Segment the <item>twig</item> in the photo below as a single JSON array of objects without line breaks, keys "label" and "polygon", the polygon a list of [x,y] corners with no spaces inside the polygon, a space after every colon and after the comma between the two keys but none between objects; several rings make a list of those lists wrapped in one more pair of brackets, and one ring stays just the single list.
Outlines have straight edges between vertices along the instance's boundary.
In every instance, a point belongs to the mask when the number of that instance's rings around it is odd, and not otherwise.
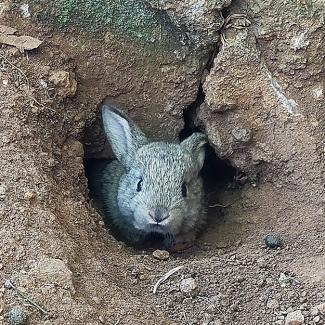
[{"label": "twig", "polygon": [[30,95],[30,83],[28,78],[26,74],[19,68],[15,65],[13,63],[0,53],[0,57],[6,61],[11,67],[15,69],[22,74],[26,81],[27,90],[26,93],[29,99],[30,99],[42,107],[46,107],[41,103],[37,100],[37,99]]},{"label": "twig", "polygon": [[36,308],[40,311],[45,315],[48,316],[49,314],[49,312],[47,311],[38,304],[35,302],[30,298],[26,295],[13,284],[10,280],[6,280],[5,285],[8,288],[14,289],[21,297],[27,301]]},{"label": "twig", "polygon": [[28,78],[24,72],[19,68],[15,65],[3,55],[0,52],[0,57],[6,61],[11,67],[15,69],[22,74],[26,81],[27,85],[28,92],[30,89],[30,83]]},{"label": "twig", "polygon": [[157,290],[160,285],[161,284],[165,281],[172,275],[177,272],[184,267],[184,265],[180,265],[182,266],[179,266],[169,271],[163,276],[158,280],[154,286],[153,290],[153,294],[155,294]]},{"label": "twig", "polygon": [[114,325],[118,325],[120,323],[120,319],[118,319],[114,324]]}]

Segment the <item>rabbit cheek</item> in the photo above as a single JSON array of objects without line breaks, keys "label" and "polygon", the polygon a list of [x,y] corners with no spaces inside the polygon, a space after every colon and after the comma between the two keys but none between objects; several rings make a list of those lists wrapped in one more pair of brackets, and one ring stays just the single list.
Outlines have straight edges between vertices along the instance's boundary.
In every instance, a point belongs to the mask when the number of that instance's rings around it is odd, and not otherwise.
[{"label": "rabbit cheek", "polygon": [[171,212],[170,216],[167,220],[166,227],[168,228],[169,232],[173,234],[174,235],[178,234],[180,232],[182,223],[183,223],[183,217],[179,213]]},{"label": "rabbit cheek", "polygon": [[135,228],[139,230],[148,231],[149,226],[150,222],[148,218],[148,211],[145,209],[141,207],[139,207],[135,209],[134,214],[133,224]]}]

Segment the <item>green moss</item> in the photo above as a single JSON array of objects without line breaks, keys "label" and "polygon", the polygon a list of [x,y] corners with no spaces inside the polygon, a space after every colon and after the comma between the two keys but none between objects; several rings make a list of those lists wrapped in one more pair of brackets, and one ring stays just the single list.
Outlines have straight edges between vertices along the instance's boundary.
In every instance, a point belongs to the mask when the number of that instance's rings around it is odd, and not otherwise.
[{"label": "green moss", "polygon": [[94,32],[101,31],[108,27],[127,33],[136,38],[140,34],[144,36],[148,40],[155,33],[158,23],[154,13],[149,10],[142,1],[131,1],[127,0],[123,1],[112,1],[109,3],[104,0],[58,0],[54,2],[56,14],[56,20],[59,28],[66,29],[73,27],[77,27],[87,31]]},{"label": "green moss", "polygon": [[185,57],[188,53],[192,52],[195,45],[187,36],[185,33],[171,23],[168,16],[162,11],[154,9],[148,5],[146,1],[138,0],[58,0],[49,2],[44,0],[30,0],[29,2],[32,7],[33,15],[40,21],[55,27],[57,30],[93,33],[97,34],[97,38],[105,35],[106,32],[110,32],[115,38],[127,40],[138,46],[145,47],[148,54],[167,53],[171,56],[181,59]]}]

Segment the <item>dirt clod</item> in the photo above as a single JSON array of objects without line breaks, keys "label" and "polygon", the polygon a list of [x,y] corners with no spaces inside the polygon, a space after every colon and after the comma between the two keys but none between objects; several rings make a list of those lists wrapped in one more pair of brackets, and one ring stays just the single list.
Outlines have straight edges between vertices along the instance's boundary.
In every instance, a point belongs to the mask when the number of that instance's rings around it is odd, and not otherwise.
[{"label": "dirt clod", "polygon": [[301,311],[299,310],[295,310],[297,311],[290,312],[286,317],[285,321],[285,325],[300,325],[304,324],[304,317]]},{"label": "dirt clod", "polygon": [[59,96],[63,98],[76,96],[75,95],[77,90],[77,83],[75,79],[73,78],[69,72],[61,70],[57,70],[50,72],[49,79],[49,81],[53,83],[57,88],[57,92]]},{"label": "dirt clod", "polygon": [[196,295],[197,295],[199,288],[196,280],[195,279],[190,277],[191,278],[186,278],[180,281],[180,290],[185,296],[192,297]]},{"label": "dirt clod", "polygon": [[168,260],[170,256],[169,252],[164,250],[160,250],[158,249],[156,250],[152,253],[153,257],[154,257],[159,260]]},{"label": "dirt clod", "polygon": [[16,306],[12,308],[9,313],[9,319],[10,325],[23,325],[27,324],[28,320],[28,316],[25,310],[19,306]]}]

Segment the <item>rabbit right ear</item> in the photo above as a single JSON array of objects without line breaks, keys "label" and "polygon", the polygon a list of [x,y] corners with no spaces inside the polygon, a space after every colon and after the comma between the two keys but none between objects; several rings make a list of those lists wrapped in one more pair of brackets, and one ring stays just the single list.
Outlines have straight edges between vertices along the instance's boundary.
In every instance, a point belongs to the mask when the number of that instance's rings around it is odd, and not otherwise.
[{"label": "rabbit right ear", "polygon": [[136,151],[143,145],[147,143],[147,139],[138,127],[125,115],[120,111],[114,107],[106,104],[102,106],[102,114],[104,129],[113,151],[117,159],[121,162],[124,167],[128,168]]}]

